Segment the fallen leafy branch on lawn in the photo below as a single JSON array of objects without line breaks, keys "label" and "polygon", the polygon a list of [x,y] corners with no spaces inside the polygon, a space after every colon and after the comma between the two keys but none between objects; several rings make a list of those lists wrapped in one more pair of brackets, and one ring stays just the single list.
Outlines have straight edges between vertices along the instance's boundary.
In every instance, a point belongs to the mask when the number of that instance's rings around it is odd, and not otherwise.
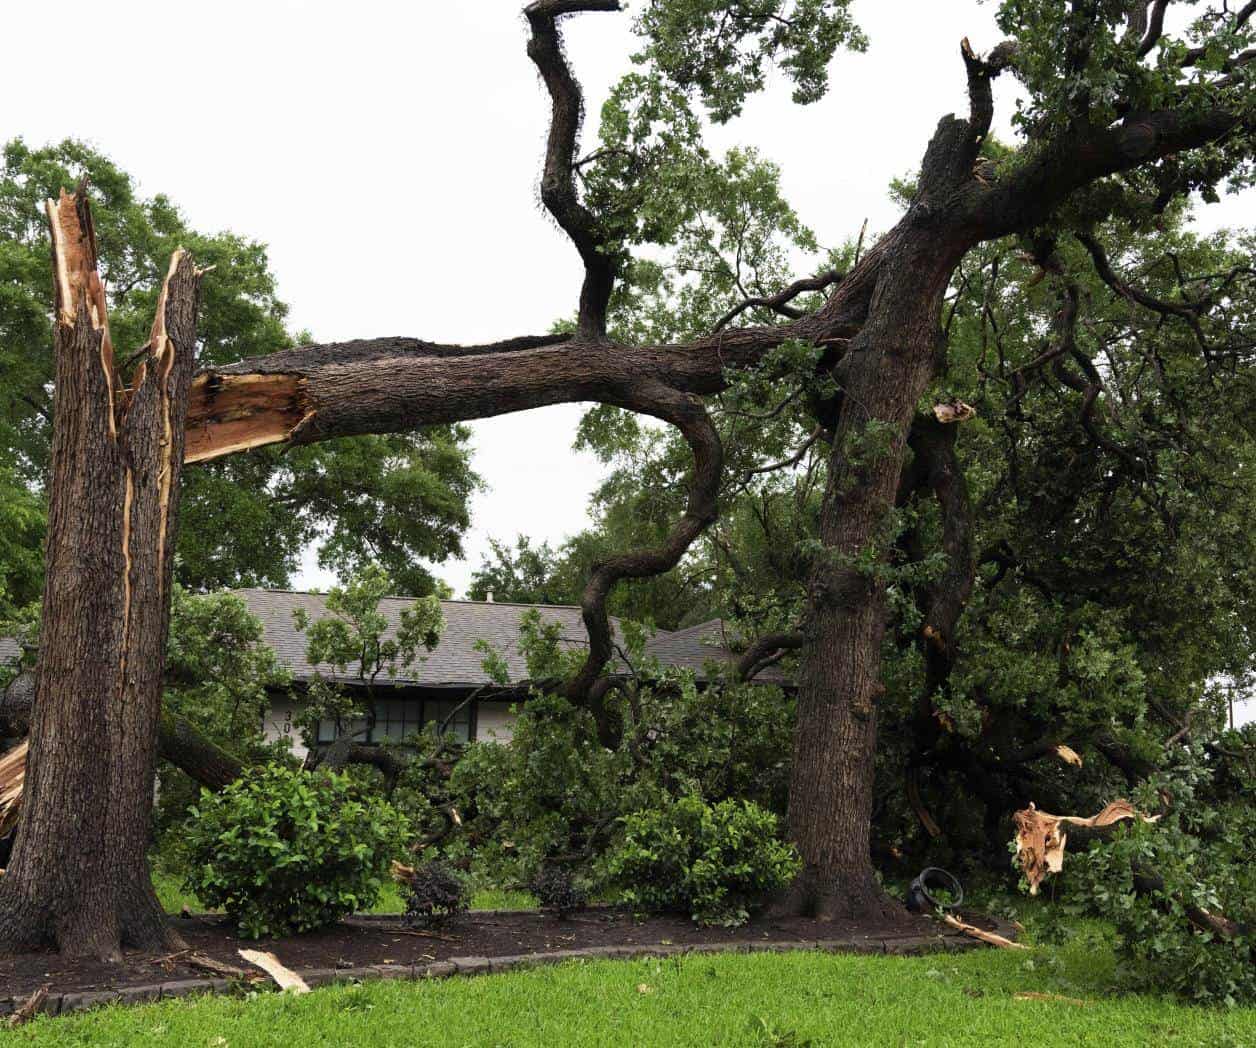
[{"label": "fallen leafy branch on lawn", "polygon": [[1060,827],[1068,825],[1091,828],[1109,827],[1121,821],[1138,817],[1149,822],[1155,822],[1159,817],[1142,815],[1126,800],[1120,799],[1111,803],[1093,817],[1064,816],[1052,815],[1041,811],[1033,804],[1013,815],[1018,832],[1015,839],[1017,860],[1029,884],[1030,893],[1036,895],[1042,882],[1048,874],[1059,873],[1062,869],[1067,833]]}]

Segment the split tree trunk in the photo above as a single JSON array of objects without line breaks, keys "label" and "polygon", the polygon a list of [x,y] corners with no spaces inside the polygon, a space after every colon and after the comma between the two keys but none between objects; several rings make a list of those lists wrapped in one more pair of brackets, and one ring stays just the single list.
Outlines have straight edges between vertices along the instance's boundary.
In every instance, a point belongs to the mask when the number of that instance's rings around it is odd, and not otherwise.
[{"label": "split tree trunk", "polygon": [[891,539],[891,521],[909,427],[918,402],[933,375],[942,334],[939,324],[943,294],[962,252],[947,246],[941,232],[909,214],[894,234],[897,249],[882,267],[865,326],[851,342],[839,372],[844,391],[820,521],[821,554],[809,584],[808,644],[804,650],[789,796],[788,829],[805,865],[776,908],[778,912],[812,915],[821,920],[866,916],[893,918],[905,912],[883,892],[874,874],[869,848],[878,702],[885,690],[881,680],[881,648],[886,619],[884,561]]},{"label": "split tree trunk", "polygon": [[55,392],[45,587],[28,774],[12,861],[0,884],[0,949],[54,943],[67,955],[117,959],[123,945],[154,950],[175,942],[152,888],[146,858],[177,511],[200,274],[185,253],[176,250],[160,295],[152,335],[128,389],[114,359],[88,204],[82,187],[47,205],[53,240]]}]

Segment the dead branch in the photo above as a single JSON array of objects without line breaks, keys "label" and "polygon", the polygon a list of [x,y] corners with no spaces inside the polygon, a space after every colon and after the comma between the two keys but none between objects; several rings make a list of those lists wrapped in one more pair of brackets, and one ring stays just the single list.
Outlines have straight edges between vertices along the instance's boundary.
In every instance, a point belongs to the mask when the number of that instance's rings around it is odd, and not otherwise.
[{"label": "dead branch", "polygon": [[310,987],[299,975],[282,964],[274,953],[241,949],[237,951],[244,960],[262,969],[272,978],[282,991],[291,991],[296,994],[310,993]]},{"label": "dead branch", "polygon": [[965,935],[1004,949],[1027,949],[1026,945],[1009,939],[1003,936],[984,930],[960,920],[953,915],[947,913],[942,919],[944,923],[956,929]]},{"label": "dead branch", "polygon": [[41,1009],[51,988],[51,984],[45,984],[34,991],[8,1019],[6,1024],[11,1028],[15,1028],[24,1024],[36,1016]]}]

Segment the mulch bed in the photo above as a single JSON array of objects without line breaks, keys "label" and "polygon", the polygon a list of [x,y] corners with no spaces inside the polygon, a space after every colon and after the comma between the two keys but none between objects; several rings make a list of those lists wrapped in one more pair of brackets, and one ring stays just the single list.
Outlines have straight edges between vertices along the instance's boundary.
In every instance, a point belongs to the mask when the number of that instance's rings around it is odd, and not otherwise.
[{"label": "mulch bed", "polygon": [[[423,978],[501,970],[578,957],[626,957],[697,952],[812,948],[861,953],[915,953],[972,946],[974,941],[926,917],[913,917],[894,925],[847,922],[818,923],[805,918],[757,919],[737,929],[704,928],[681,916],[638,917],[623,909],[598,907],[562,920],[533,910],[469,912],[444,927],[415,934],[393,916],[359,916],[330,929],[279,939],[243,940],[227,919],[211,915],[170,919],[193,952],[238,968],[251,969],[236,952],[241,947],[273,952],[286,966],[302,974],[311,985],[369,977]],[[63,960],[53,951],[0,957],[0,1015],[13,1010],[41,986],[51,987],[43,1010],[63,1013],[114,1000],[138,1001],[240,987],[246,980],[219,977],[188,961],[188,954],[128,954],[120,965]],[[963,918],[982,927],[1009,934],[1007,925],[969,912]]]}]

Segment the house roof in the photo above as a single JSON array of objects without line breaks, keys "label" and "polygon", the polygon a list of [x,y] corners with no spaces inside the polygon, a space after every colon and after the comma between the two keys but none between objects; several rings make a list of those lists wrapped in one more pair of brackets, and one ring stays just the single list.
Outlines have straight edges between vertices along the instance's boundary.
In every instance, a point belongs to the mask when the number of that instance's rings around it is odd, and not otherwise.
[{"label": "house roof", "polygon": [[[729,649],[729,640],[723,619],[714,619],[679,631],[657,633],[646,645],[646,653],[658,659],[663,665],[692,670],[701,678],[705,677],[705,668],[709,662],[726,663],[735,662],[738,656]],[[755,676],[756,683],[786,684],[789,678],[776,666],[768,666]]]},{"label": "house roof", "polygon": [[[482,665],[484,654],[474,648],[477,641],[484,640],[505,659],[512,682],[527,679],[526,663],[519,651],[520,623],[525,612],[536,610],[544,622],[561,626],[561,643],[568,648],[587,648],[587,636],[579,607],[572,605],[543,605],[464,601],[440,601],[446,625],[438,646],[391,681],[396,684],[435,687],[475,686],[490,683]],[[306,636],[295,628],[293,614],[299,607],[314,621],[327,614],[324,594],[262,589],[235,590],[262,624],[264,639],[298,682],[312,679],[316,668],[306,660]],[[677,632],[659,631],[645,644],[645,652],[665,665],[691,669],[702,679],[707,662],[730,662],[737,657],[723,646],[723,626],[719,619]],[[402,609],[411,605],[412,598],[383,598],[379,608],[394,630],[399,623]],[[786,678],[773,666],[755,678],[763,683],[782,683]],[[618,636],[619,621],[611,618],[612,631]],[[344,680],[357,680],[353,666]],[[335,678],[324,665],[323,676]]]},{"label": "house roof", "polygon": [[[537,610],[544,622],[560,624],[563,645],[569,648],[587,648],[587,636],[579,607],[571,605],[540,605],[463,601],[441,601],[446,626],[438,645],[426,658],[403,671],[390,683],[431,687],[466,687],[490,683],[482,665],[484,655],[474,647],[482,638],[504,658],[512,681],[527,679],[526,663],[519,651],[520,624],[525,611]],[[325,594],[253,588],[233,591],[262,623],[264,641],[297,681],[312,680],[316,668],[306,660],[306,635],[296,629],[293,612],[302,608],[313,621],[326,615]],[[690,670],[704,680],[708,663],[730,663],[738,657],[727,648],[723,621],[716,619],[677,632],[659,631],[645,644],[645,654],[657,658],[662,665]],[[412,598],[383,598],[379,607],[394,630],[399,623],[402,610],[412,605]],[[19,655],[19,644],[11,637],[0,637],[0,666]],[[755,679],[761,683],[787,683],[788,679],[775,665],[762,671]],[[323,666],[323,677],[348,681],[357,680],[354,668],[342,678]],[[611,619],[612,631],[619,634],[619,620]]]}]

